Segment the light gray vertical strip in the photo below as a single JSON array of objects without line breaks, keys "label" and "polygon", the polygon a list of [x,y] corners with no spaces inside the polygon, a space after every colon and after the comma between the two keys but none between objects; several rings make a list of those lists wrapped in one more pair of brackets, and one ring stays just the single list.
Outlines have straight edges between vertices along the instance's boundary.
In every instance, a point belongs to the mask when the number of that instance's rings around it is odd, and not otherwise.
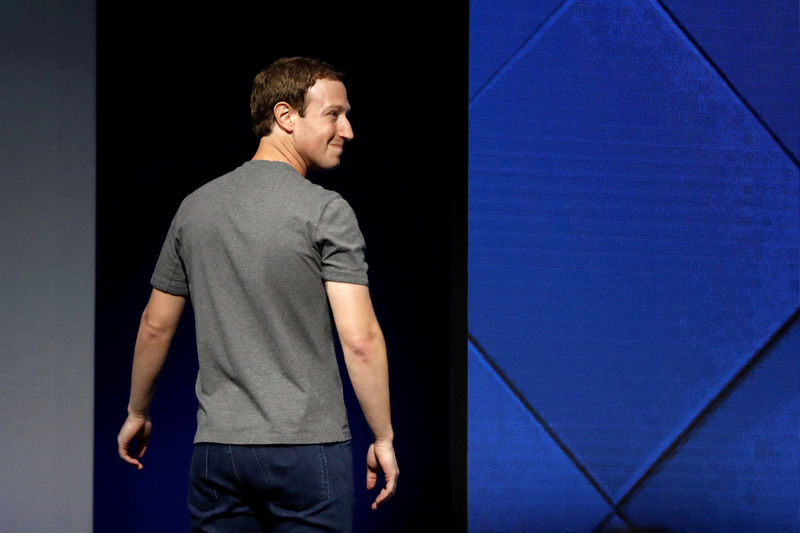
[{"label": "light gray vertical strip", "polygon": [[3,531],[47,532],[56,531],[91,531],[92,521],[95,211],[95,5],[93,0],[54,1],[40,0],[10,0],[0,5],[0,443],[0,520]]}]

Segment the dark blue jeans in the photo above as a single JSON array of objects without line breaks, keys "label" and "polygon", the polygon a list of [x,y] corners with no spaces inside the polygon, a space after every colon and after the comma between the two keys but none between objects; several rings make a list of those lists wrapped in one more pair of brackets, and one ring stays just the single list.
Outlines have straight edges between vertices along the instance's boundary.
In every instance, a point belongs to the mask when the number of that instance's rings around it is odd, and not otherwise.
[{"label": "dark blue jeans", "polygon": [[203,443],[195,444],[192,458],[188,499],[192,531],[212,533],[223,532],[351,532],[354,506],[353,461],[350,442],[340,443],[312,445],[234,445]]}]

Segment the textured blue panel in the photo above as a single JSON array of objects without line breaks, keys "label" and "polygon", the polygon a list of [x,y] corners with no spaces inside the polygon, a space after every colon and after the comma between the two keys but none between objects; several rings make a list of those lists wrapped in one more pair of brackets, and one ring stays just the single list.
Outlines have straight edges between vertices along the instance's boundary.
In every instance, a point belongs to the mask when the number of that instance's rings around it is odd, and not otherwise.
[{"label": "textured blue panel", "polygon": [[531,3],[523,3],[513,0],[473,0],[470,4],[470,61],[469,90],[470,98],[499,69],[506,60],[516,52],[547,19],[563,0],[541,0]]},{"label": "textured blue panel", "polygon": [[800,4],[795,0],[761,0],[756,3],[749,0],[718,2],[698,2],[694,0],[665,0],[665,4],[733,84],[796,156],[800,156]]},{"label": "textured blue panel", "polygon": [[625,508],[626,515],[637,524],[659,524],[674,532],[715,531],[733,532],[800,531],[800,446],[798,440],[798,423],[800,419],[800,323],[796,322],[792,328],[780,339],[734,391],[693,431],[688,439],[654,476],[650,478]]},{"label": "textured blue panel", "polygon": [[610,510],[609,506],[573,465],[475,349],[468,345],[469,396],[469,440],[468,465],[470,481],[468,499],[470,532],[554,531],[590,531]]},{"label": "textured blue panel", "polygon": [[613,532],[628,531],[629,528],[627,524],[621,520],[619,516],[613,515],[600,531],[607,532]]},{"label": "textured blue panel", "polygon": [[656,4],[638,1],[586,1],[576,2],[470,106],[469,330],[610,494],[623,494],[639,473],[745,360],[761,346],[798,305],[798,256],[799,228],[798,169]]}]

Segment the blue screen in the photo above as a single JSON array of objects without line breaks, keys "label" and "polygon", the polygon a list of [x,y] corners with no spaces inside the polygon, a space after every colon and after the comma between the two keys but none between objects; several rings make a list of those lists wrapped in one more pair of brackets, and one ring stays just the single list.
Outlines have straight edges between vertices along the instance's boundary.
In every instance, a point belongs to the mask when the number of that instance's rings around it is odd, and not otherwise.
[{"label": "blue screen", "polygon": [[717,2],[606,0],[519,2],[478,0],[470,4],[469,203],[469,421],[469,531],[584,531],[657,527],[672,531],[800,531],[800,452],[797,430],[800,419],[800,270],[800,31],[796,1]]}]

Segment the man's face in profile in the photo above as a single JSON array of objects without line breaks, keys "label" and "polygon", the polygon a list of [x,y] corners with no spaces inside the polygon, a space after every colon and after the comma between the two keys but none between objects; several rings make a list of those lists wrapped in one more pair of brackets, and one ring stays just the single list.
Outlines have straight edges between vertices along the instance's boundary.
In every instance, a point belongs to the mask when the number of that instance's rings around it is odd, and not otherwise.
[{"label": "man's face in profile", "polygon": [[344,84],[340,81],[320,79],[306,92],[306,107],[304,116],[294,115],[295,127],[293,133],[299,156],[306,162],[308,168],[317,169],[333,168],[339,164],[345,141],[353,138],[353,131],[346,114],[350,109]]}]

